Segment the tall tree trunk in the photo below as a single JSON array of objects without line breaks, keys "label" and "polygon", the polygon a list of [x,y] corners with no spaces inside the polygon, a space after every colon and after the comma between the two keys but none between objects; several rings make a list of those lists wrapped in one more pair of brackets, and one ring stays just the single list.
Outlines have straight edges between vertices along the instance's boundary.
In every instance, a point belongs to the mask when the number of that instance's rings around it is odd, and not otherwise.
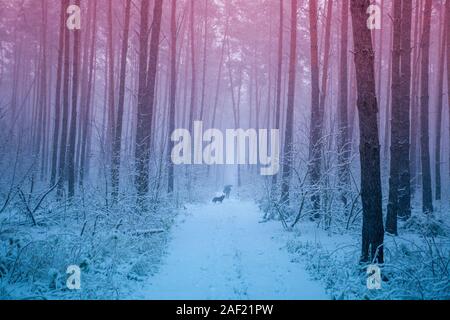
[{"label": "tall tree trunk", "polygon": [[[61,135],[59,149],[59,159],[58,174],[59,180],[57,192],[58,198],[62,197],[64,190],[64,183],[66,179],[65,173],[66,165],[66,154],[68,129],[69,107],[69,97],[70,55],[70,33],[64,22],[64,56],[63,91],[63,110],[61,128]],[[63,6],[65,11],[69,4],[69,0],[65,0]]]},{"label": "tall tree trunk", "polygon": [[[243,71],[242,69],[242,65],[239,66],[238,75],[238,92],[236,97],[235,91],[235,87],[233,79],[232,61],[231,56],[231,46],[229,41],[227,41],[228,57],[228,79],[229,77],[232,104],[233,116],[234,124],[236,128],[240,128],[240,121],[239,123],[240,118],[239,113],[241,97],[242,82],[242,75]],[[237,183],[238,187],[241,187],[241,174],[240,167],[239,163],[237,166],[237,175],[238,181]],[[239,158],[239,146],[237,146],[237,158]]]},{"label": "tall tree trunk", "polygon": [[446,50],[446,43],[445,20],[450,18],[445,12],[441,12],[440,29],[440,47],[438,61],[439,66],[437,71],[438,75],[437,99],[436,116],[436,128],[435,151],[435,199],[439,201],[441,198],[441,153],[442,121],[443,107],[444,85],[445,54]]},{"label": "tall tree trunk", "polygon": [[[177,12],[176,1],[178,0],[172,0],[171,7],[171,19],[170,30],[171,34],[170,51],[171,58],[170,61],[170,87],[169,110],[169,134],[170,136],[175,129],[176,102],[177,86],[177,74],[176,70],[177,60],[177,29],[176,16]],[[171,159],[171,151],[175,143],[170,139],[169,145],[168,156],[168,194],[172,193],[174,189],[174,165]],[[206,27],[205,32],[206,34]]]},{"label": "tall tree trunk", "polygon": [[398,209],[398,216],[403,219],[408,219],[411,215],[411,188],[410,157],[410,135],[411,87],[411,62],[412,48],[411,44],[412,30],[412,1],[403,0],[402,5],[402,36],[401,63],[400,68],[401,72],[400,99],[400,119],[399,133],[400,137],[399,142],[399,163],[404,164],[399,168]]},{"label": "tall tree trunk", "polygon": [[[67,164],[68,162],[68,194],[69,198],[73,198],[75,194],[75,186],[76,172],[75,161],[77,122],[77,118],[79,79],[80,34],[80,30],[74,29],[74,37],[72,69],[72,101],[71,118],[70,129]],[[76,0],[75,4],[80,7],[80,0]]]},{"label": "tall tree trunk", "polygon": [[[283,61],[283,44],[284,12],[283,1],[279,1],[279,22],[278,45],[278,54],[277,69],[276,92],[276,102],[275,109],[276,107],[275,114],[276,112],[275,119],[275,128],[279,130],[281,129],[281,93]],[[278,175],[274,175],[272,182],[274,186],[276,184]]]},{"label": "tall tree trunk", "polygon": [[[152,132],[152,123],[155,95],[155,88],[157,69],[157,65],[159,50],[159,44],[161,24],[162,8],[163,0],[155,0],[153,15],[153,20],[151,32],[150,49],[149,58],[147,53],[148,41],[148,28],[149,0],[142,0],[141,9],[140,43],[139,62],[139,82],[138,105],[135,158],[137,174],[135,182],[138,196],[138,204],[143,211],[145,209],[144,198],[149,189],[149,168],[150,152]],[[147,67],[147,59],[148,61],[148,70]]]},{"label": "tall tree trunk", "polygon": [[[327,3],[326,15],[325,36],[325,40],[323,56],[323,65],[320,94],[319,105],[320,127],[323,128],[324,119],[325,113],[325,105],[327,97],[328,85],[329,63],[330,58],[331,36],[331,30],[333,7],[333,0],[328,0]],[[320,213],[316,208],[315,218],[320,218]],[[321,189],[320,186],[321,182],[318,183],[319,190]],[[322,158],[322,154],[318,157]],[[319,148],[319,151],[321,152],[321,148]],[[320,210],[320,203],[318,207]],[[323,145],[320,142],[319,145]]]},{"label": "tall tree trunk", "polygon": [[[447,26],[445,31],[446,33],[446,37],[447,57],[447,88],[448,92],[447,96],[448,100],[448,107],[450,110],[450,0],[446,0],[446,17]],[[449,113],[449,124],[450,122],[450,111]],[[449,132],[449,142],[450,140],[450,130]],[[450,154],[449,156],[449,166],[450,164]],[[449,174],[450,172],[450,166],[449,168]]]},{"label": "tall tree trunk", "polygon": [[402,31],[402,0],[393,1],[393,41],[391,79],[392,110],[391,123],[391,147],[390,166],[389,189],[389,198],[387,210],[386,227],[386,231],[397,236],[398,195],[399,189],[399,168],[402,164],[399,163],[399,150],[401,142],[400,132],[399,131],[403,120],[401,116],[402,111],[400,86],[401,86],[400,67],[400,63]]},{"label": "tall tree trunk", "polygon": [[190,33],[191,57],[190,55],[191,61],[191,76],[192,74],[191,83],[190,108],[189,124],[190,132],[192,132],[192,128],[195,117],[196,111],[196,105],[197,83],[196,57],[195,42],[195,0],[191,0],[190,11]]},{"label": "tall tree trunk", "polygon": [[85,111],[82,130],[83,134],[81,144],[80,167],[80,186],[84,186],[84,181],[87,176],[88,170],[89,169],[88,162],[89,153],[91,136],[90,123],[92,116],[93,111],[91,107],[92,94],[95,78],[95,68],[94,64],[95,58],[96,24],[97,26],[97,2],[93,2],[92,26],[90,48],[89,65],[88,70],[89,68],[86,90],[86,97],[84,102],[85,106]]},{"label": "tall tree trunk", "polygon": [[41,54],[40,71],[40,79],[39,102],[38,106],[39,110],[38,124],[37,129],[38,130],[37,135],[38,138],[35,145],[35,156],[40,160],[41,176],[43,176],[43,171],[45,167],[45,156],[46,152],[45,147],[47,125],[46,121],[47,117],[47,25],[48,17],[47,8],[48,4],[43,0],[41,0],[42,12],[41,48],[40,49]]},{"label": "tall tree trunk", "polygon": [[52,186],[56,183],[56,178],[58,163],[59,129],[60,131],[61,113],[61,82],[63,65],[64,49],[64,35],[66,31],[66,24],[65,17],[66,11],[65,2],[61,2],[61,9],[59,23],[59,33],[58,56],[58,63],[56,69],[56,80],[55,103],[55,118],[53,132],[52,157],[52,162],[50,182]]},{"label": "tall tree trunk", "polygon": [[149,156],[147,156],[150,143],[150,137],[146,135],[149,129],[148,125],[151,125],[152,119],[149,115],[150,113],[148,109],[149,94],[147,90],[147,72],[148,50],[149,10],[149,0],[141,0],[140,17],[139,46],[139,72],[137,118],[137,124],[135,144],[135,165],[136,175],[135,182],[138,198],[138,205],[144,210],[144,201],[143,197],[148,193],[148,185],[149,179],[148,174],[148,166]]},{"label": "tall tree trunk", "polygon": [[374,52],[372,46],[371,33],[367,26],[367,10],[370,4],[370,0],[351,0],[351,9],[353,30],[354,52],[358,92],[358,101],[360,136],[361,189],[363,211],[362,242],[361,262],[374,262],[383,263],[383,252],[384,232],[382,214],[382,196],[380,166],[380,150],[377,119],[378,107],[376,95],[374,68]]},{"label": "tall tree trunk", "polygon": [[311,198],[313,207],[313,213],[315,218],[319,217],[320,205],[320,196],[318,191],[319,187],[321,170],[321,150],[320,141],[322,133],[322,125],[323,117],[321,113],[320,106],[319,68],[318,47],[317,5],[317,0],[310,0],[309,3],[310,40],[311,64],[311,115],[310,130],[309,153],[309,158],[308,169],[311,185],[314,190]]},{"label": "tall tree trunk", "polygon": [[14,50],[14,63],[12,81],[12,90],[11,101],[12,117],[11,115],[12,124],[10,130],[10,134],[13,135],[14,125],[17,119],[18,99],[19,94],[18,90],[19,88],[18,84],[20,80],[20,67],[22,64],[22,44],[17,42],[17,25],[15,30],[14,43],[15,41]]},{"label": "tall tree trunk", "polygon": [[[196,0],[190,0],[190,15],[189,24],[190,46],[191,72],[191,86],[190,97],[189,120],[189,132],[193,132],[193,124],[196,117],[197,107],[196,109],[197,97],[197,80],[196,57],[196,50],[195,27],[195,4]],[[193,176],[192,175],[192,167],[188,167],[186,172],[187,176],[187,186],[189,195],[189,199],[191,199],[191,192]],[[197,143],[202,143],[199,141],[193,141],[192,147]],[[193,149],[192,150],[192,154],[194,154]]]},{"label": "tall tree trunk", "polygon": [[422,190],[423,212],[426,214],[433,212],[432,195],[430,161],[429,138],[429,62],[430,40],[431,17],[432,9],[432,0],[426,0],[425,3],[423,27],[421,49],[422,53],[421,70],[421,97],[420,101],[421,107],[420,117],[421,125],[421,152],[422,174]]},{"label": "tall tree trunk", "polygon": [[293,130],[294,112],[295,90],[296,76],[297,54],[297,0],[291,0],[291,29],[290,46],[289,69],[289,73],[287,110],[287,114],[284,145],[283,168],[282,176],[281,197],[281,201],[283,205],[289,205],[289,193],[293,152]]},{"label": "tall tree trunk", "polygon": [[[383,37],[384,35],[384,31],[383,33],[384,28],[382,28],[379,32],[379,61],[378,65],[377,86],[377,97],[380,104],[381,102],[381,98],[382,92],[381,85],[383,66],[383,58],[384,54],[383,53],[384,41]],[[380,11],[381,17],[381,25],[384,26],[385,24],[385,17],[384,13],[385,7],[385,0],[381,0],[380,6],[381,12]]]},{"label": "tall tree trunk", "polygon": [[88,114],[86,102],[86,97],[88,89],[89,65],[90,43],[90,39],[93,21],[92,14],[93,10],[92,9],[95,2],[90,1],[87,5],[88,16],[87,19],[86,32],[84,32],[84,38],[82,42],[82,53],[81,62],[80,89],[80,115],[78,121],[77,139],[76,154],[76,166],[79,172],[78,173],[77,180],[79,185],[82,187],[83,183],[80,178],[81,176],[81,156],[83,136],[85,135],[84,127],[85,128],[84,122],[86,121],[86,115]]},{"label": "tall tree trunk", "polygon": [[327,0],[327,10],[325,32],[325,43],[323,65],[323,69],[321,82],[320,101],[319,106],[321,117],[321,121],[323,124],[324,118],[325,108],[325,104],[327,96],[328,86],[328,76],[330,52],[331,40],[331,26],[332,18],[333,0]]},{"label": "tall tree trunk", "polygon": [[206,89],[206,85],[207,63],[207,55],[208,33],[208,8],[209,0],[205,0],[205,6],[204,25],[204,29],[203,50],[203,59],[202,90],[201,96],[200,113],[199,119],[203,121],[204,115],[205,99]]},{"label": "tall tree trunk", "polygon": [[[382,158],[384,159],[383,163],[387,166],[388,165],[390,140],[391,132],[391,123],[392,101],[390,92],[392,85],[392,78],[391,73],[392,75],[393,59],[392,53],[393,47],[393,37],[394,29],[392,26],[389,32],[389,39],[388,43],[389,47],[388,62],[388,68],[386,86],[386,97],[384,107],[385,105],[385,122],[383,140],[382,146],[383,144]],[[393,11],[394,7],[392,4],[391,16],[393,16]],[[381,104],[381,100],[379,103]]]},{"label": "tall tree trunk", "polygon": [[108,118],[106,134],[106,154],[105,154],[108,164],[110,159],[111,153],[112,140],[115,135],[115,120],[116,116],[115,93],[114,65],[115,61],[114,52],[114,41],[113,36],[114,32],[113,17],[113,7],[112,0],[108,0],[108,12],[107,16],[108,30],[107,47],[108,45],[108,83],[109,87],[108,100],[108,112],[107,114]]},{"label": "tall tree trunk", "polygon": [[223,64],[225,52],[225,45],[227,41],[229,24],[228,18],[227,18],[224,35],[223,38],[221,47],[221,51],[218,68],[218,73],[217,78],[215,95],[213,109],[213,115],[211,127],[214,128],[215,126],[217,109],[219,100],[221,83],[222,79],[222,74]]},{"label": "tall tree trunk", "polygon": [[350,185],[350,164],[351,148],[348,118],[348,30],[349,8],[349,0],[342,0],[340,46],[340,57],[339,76],[338,109],[339,130],[338,133],[338,169],[339,185],[344,206],[346,206],[348,202],[346,192]]},{"label": "tall tree trunk", "polygon": [[128,49],[129,28],[130,22],[131,0],[126,1],[124,26],[122,42],[121,55],[120,70],[119,89],[117,117],[117,121],[115,127],[115,136],[113,141],[112,154],[111,180],[112,188],[112,194],[113,202],[117,201],[119,190],[120,167],[121,161],[121,155],[122,135],[125,95],[126,72]]},{"label": "tall tree trunk", "polygon": [[412,72],[411,107],[411,123],[410,132],[411,142],[410,155],[411,195],[413,196],[418,185],[418,168],[420,161],[418,153],[419,147],[420,123],[419,112],[420,114],[419,99],[420,71],[420,58],[421,54],[420,45],[422,16],[423,0],[416,0],[415,19],[413,53],[414,53],[413,57],[414,65]]}]

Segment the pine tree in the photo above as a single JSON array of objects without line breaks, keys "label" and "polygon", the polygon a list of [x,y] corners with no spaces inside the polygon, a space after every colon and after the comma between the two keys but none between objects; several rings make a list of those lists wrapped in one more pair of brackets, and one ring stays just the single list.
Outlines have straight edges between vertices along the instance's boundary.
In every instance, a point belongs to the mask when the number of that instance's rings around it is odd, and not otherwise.
[{"label": "pine tree", "polygon": [[361,190],[361,194],[363,209],[362,243],[361,262],[374,262],[383,263],[384,257],[383,252],[384,232],[382,214],[382,199],[380,165],[380,150],[377,119],[378,105],[376,97],[374,66],[374,51],[372,45],[371,31],[367,27],[367,10],[370,4],[370,0],[351,0],[351,10],[353,30],[354,52],[358,92],[358,103],[360,135]]},{"label": "pine tree", "polygon": [[119,189],[120,166],[121,160],[121,151],[123,128],[124,105],[125,101],[125,91],[126,73],[128,49],[129,43],[128,44],[131,6],[131,0],[126,0],[124,27],[123,32],[121,53],[120,70],[119,89],[117,113],[117,119],[114,132],[115,136],[113,140],[112,153],[111,179],[112,189],[112,197],[114,202],[116,202],[118,197]]},{"label": "pine tree", "polygon": [[422,190],[423,212],[426,214],[432,213],[433,211],[430,162],[429,137],[429,60],[431,19],[432,9],[432,0],[426,0],[425,2],[421,49],[421,87],[420,108],[421,136],[421,152],[422,174]]},{"label": "pine tree", "polygon": [[282,180],[281,195],[281,203],[285,205],[289,205],[289,188],[291,173],[291,168],[293,161],[293,129],[294,113],[295,91],[297,57],[297,0],[291,0],[291,28],[290,45],[289,68],[289,72],[287,104],[287,114],[285,134],[284,147]]}]

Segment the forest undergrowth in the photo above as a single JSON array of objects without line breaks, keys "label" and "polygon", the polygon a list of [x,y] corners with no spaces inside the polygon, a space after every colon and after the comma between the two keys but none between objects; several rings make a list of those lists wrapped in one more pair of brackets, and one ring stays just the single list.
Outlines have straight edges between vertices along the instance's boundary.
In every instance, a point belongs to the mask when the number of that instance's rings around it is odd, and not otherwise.
[{"label": "forest undergrowth", "polygon": [[[16,202],[8,212],[0,216],[0,294],[3,299],[93,299],[101,298],[113,299],[118,298],[132,288],[126,284],[145,279],[156,272],[162,258],[172,223],[177,211],[177,203],[167,198],[160,198],[155,206],[143,213],[136,208],[136,198],[122,198],[115,206],[106,207],[104,198],[100,192],[91,192],[74,199],[75,205],[62,202],[52,202],[50,197],[44,201],[34,215],[35,225],[27,212],[24,202],[17,197]],[[69,290],[66,285],[67,278],[66,269],[71,265],[79,266],[81,270],[81,290]]]}]

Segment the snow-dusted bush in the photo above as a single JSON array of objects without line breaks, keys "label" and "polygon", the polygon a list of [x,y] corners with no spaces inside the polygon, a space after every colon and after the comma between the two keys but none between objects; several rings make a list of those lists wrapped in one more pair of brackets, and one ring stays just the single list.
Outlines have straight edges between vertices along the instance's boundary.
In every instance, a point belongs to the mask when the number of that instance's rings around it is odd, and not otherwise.
[{"label": "snow-dusted bush", "polygon": [[[170,199],[159,198],[158,206],[154,205],[144,214],[135,208],[136,198],[122,198],[117,205],[106,207],[100,194],[93,192],[88,196],[77,198],[74,205],[58,205],[54,202],[45,203],[36,215],[37,226],[33,226],[28,220],[23,220],[22,213],[18,211],[0,222],[0,299],[75,299],[120,298],[130,293],[132,284],[143,279],[156,272],[164,252],[169,230],[176,212],[176,207]],[[66,285],[67,277],[66,270],[69,265],[78,265],[81,270],[81,290],[69,290]]]},{"label": "snow-dusted bush", "polygon": [[311,241],[303,241],[299,236],[288,243],[288,249],[298,259],[306,262],[306,266],[312,277],[322,282],[333,299],[384,299],[450,299],[450,243],[448,237],[435,237],[411,235],[403,237],[391,237],[385,240],[385,264],[381,266],[383,281],[381,290],[368,290],[367,285],[366,266],[358,264],[358,258],[360,251],[360,245],[356,239],[353,244],[343,240],[339,241],[339,236],[335,235],[334,246],[324,246],[317,242]]}]

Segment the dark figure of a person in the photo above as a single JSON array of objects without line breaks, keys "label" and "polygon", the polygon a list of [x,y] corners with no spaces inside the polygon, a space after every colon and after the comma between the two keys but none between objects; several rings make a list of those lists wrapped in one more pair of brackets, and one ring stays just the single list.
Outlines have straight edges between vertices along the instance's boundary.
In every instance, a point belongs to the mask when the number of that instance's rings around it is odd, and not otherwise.
[{"label": "dark figure of a person", "polygon": [[231,187],[231,185],[227,185],[226,187],[225,185],[223,192],[228,200],[229,197],[231,192],[232,185]]}]

